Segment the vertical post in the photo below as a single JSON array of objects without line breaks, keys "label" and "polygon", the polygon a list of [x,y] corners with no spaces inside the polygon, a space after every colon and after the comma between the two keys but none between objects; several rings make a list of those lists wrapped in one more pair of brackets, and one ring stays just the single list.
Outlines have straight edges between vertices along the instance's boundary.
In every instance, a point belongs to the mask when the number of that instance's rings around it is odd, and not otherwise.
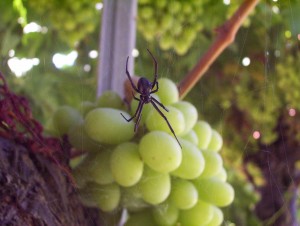
[{"label": "vertical post", "polygon": [[124,96],[124,82],[127,78],[125,73],[126,61],[127,56],[130,56],[128,64],[128,69],[131,74],[133,74],[134,62],[131,56],[132,51],[135,46],[136,32],[136,22],[137,0],[104,0],[100,40],[100,52],[98,62],[98,77],[97,96],[101,95],[104,90],[112,90],[116,92],[121,96]]}]

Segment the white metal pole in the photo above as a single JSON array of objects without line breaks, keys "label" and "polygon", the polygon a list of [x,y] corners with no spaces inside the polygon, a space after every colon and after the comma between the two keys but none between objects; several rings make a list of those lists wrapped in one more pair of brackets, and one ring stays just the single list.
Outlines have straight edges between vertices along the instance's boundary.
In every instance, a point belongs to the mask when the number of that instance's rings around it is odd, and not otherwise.
[{"label": "white metal pole", "polygon": [[135,46],[136,34],[136,24],[137,0],[103,0],[104,4],[102,17],[100,41],[100,50],[98,66],[98,77],[97,96],[99,96],[106,90],[112,90],[116,92],[121,96],[124,96],[124,82],[127,78],[125,72],[126,60],[127,56],[130,56],[128,67],[129,72],[133,75],[134,62],[131,53]]}]

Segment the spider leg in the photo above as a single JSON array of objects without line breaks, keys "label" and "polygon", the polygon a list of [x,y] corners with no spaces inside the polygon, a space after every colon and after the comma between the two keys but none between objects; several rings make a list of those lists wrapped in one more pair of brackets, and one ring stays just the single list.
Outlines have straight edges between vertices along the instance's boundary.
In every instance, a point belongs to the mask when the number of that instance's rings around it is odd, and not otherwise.
[{"label": "spider leg", "polygon": [[129,122],[136,117],[137,113],[141,107],[141,102],[139,102],[139,104],[135,113],[132,117],[128,119],[121,113],[120,113],[124,119],[128,122]]},{"label": "spider leg", "polygon": [[[158,86],[158,82],[156,80],[156,89],[153,90],[149,93],[151,94],[157,92],[159,88]],[[154,86],[153,87],[154,89]]]},{"label": "spider leg", "polygon": [[[173,134],[178,143],[182,150],[182,147],[176,135],[175,134],[175,133],[169,122],[167,118],[160,110],[155,103],[154,99],[155,101],[154,97],[153,99],[150,100],[152,101],[150,101],[153,106],[164,119],[168,125],[169,128]],[[157,103],[160,103],[157,101],[156,99]]]},{"label": "spider leg", "polygon": [[166,111],[169,112],[169,110],[161,103],[153,97],[151,95],[151,100],[152,100],[156,103]]},{"label": "spider leg", "polygon": [[132,91],[132,95],[135,100],[140,101],[140,99],[135,96],[133,92]]},{"label": "spider leg", "polygon": [[137,115],[137,119],[135,125],[134,132],[138,131],[137,130],[141,119],[143,106],[144,106],[144,102],[140,102],[140,108],[136,111],[138,111]]},{"label": "spider leg", "polygon": [[157,81],[158,73],[157,75],[158,66],[157,62],[155,58],[151,52],[150,52],[148,48],[147,50],[151,56],[154,62],[154,69],[155,67],[154,74],[154,80],[152,84],[152,90],[157,83]]},{"label": "spider leg", "polygon": [[137,92],[139,93],[139,91],[133,82],[131,78],[131,76],[128,70],[128,63],[129,57],[128,55],[126,62],[126,73],[129,80],[133,89]]},{"label": "spider leg", "polygon": [[137,120],[135,124],[134,132],[136,132],[136,131],[138,127],[141,116],[141,112],[144,104],[144,102],[140,101],[136,111],[134,115],[130,118],[128,119],[121,113],[120,113],[124,119],[128,122],[129,122],[135,118],[137,115]]}]

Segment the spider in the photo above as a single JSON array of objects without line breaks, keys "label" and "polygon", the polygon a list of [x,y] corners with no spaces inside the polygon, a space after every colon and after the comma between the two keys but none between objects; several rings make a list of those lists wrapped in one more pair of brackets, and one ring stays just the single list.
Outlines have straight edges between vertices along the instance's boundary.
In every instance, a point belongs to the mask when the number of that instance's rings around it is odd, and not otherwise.
[{"label": "spider", "polygon": [[128,119],[121,113],[121,114],[126,121],[129,122],[135,118],[137,118],[135,124],[134,132],[136,132],[139,125],[142,113],[142,111],[144,104],[146,104],[151,103],[153,106],[164,119],[168,125],[169,128],[173,134],[177,141],[180,147],[181,147],[180,143],[176,135],[167,118],[158,107],[159,106],[165,110],[165,111],[169,112],[169,110],[161,103],[153,97],[150,95],[158,91],[159,87],[158,88],[157,76],[158,78],[157,71],[157,62],[151,52],[147,49],[153,60],[154,64],[154,78],[153,82],[151,82],[142,76],[138,81],[137,86],[132,82],[131,76],[128,70],[128,62],[129,56],[127,57],[126,66],[126,73],[129,80],[133,89],[138,93],[140,94],[140,98],[137,98],[133,93],[133,98],[139,102],[138,106],[135,113],[132,117]]}]

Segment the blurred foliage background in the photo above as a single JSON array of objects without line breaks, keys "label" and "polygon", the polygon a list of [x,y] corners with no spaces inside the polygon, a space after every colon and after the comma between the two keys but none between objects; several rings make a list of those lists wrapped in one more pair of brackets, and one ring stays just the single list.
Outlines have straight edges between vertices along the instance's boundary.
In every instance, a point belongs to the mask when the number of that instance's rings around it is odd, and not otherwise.
[{"label": "blurred foliage background", "polygon": [[[261,1],[239,31],[234,42],[218,59],[186,98],[198,108],[201,118],[207,121],[221,132],[225,143],[222,153],[228,173],[230,183],[234,186],[236,193],[235,202],[225,210],[225,225],[273,225],[283,212],[277,209],[263,217],[258,212],[260,202],[265,199],[262,190],[271,179],[279,177],[272,167],[282,164],[285,174],[279,174],[283,178],[290,177],[289,182],[285,182],[273,180],[273,187],[268,187],[271,201],[282,199],[283,205],[288,206],[290,200],[286,199],[290,186],[295,186],[298,192],[299,156],[294,153],[299,152],[300,106],[300,56],[299,52],[300,36],[300,2],[296,0],[283,1],[277,0]],[[26,96],[30,101],[35,117],[47,126],[52,114],[59,105],[70,105],[75,107],[85,100],[93,101],[96,97],[97,63],[97,53],[102,50],[99,46],[99,35],[101,24],[102,1],[96,0],[50,0],[0,0],[0,46],[1,72],[5,74],[11,88],[15,92]],[[196,63],[212,42],[216,34],[216,29],[224,23],[235,11],[243,1],[177,0],[138,0],[137,35],[136,49],[140,52],[135,64],[135,74],[153,78],[153,66],[145,48],[151,49],[159,64],[159,77],[168,77],[178,83]],[[68,54],[76,50],[77,57],[74,63],[69,66],[57,67],[53,59],[54,54]],[[16,72],[22,63],[27,66],[34,65],[26,73]],[[261,153],[268,153],[263,159],[263,163],[257,161],[261,158]],[[277,195],[270,195],[274,190],[278,190]],[[277,151],[284,153],[277,158]],[[286,212],[292,211],[286,207]]]}]

